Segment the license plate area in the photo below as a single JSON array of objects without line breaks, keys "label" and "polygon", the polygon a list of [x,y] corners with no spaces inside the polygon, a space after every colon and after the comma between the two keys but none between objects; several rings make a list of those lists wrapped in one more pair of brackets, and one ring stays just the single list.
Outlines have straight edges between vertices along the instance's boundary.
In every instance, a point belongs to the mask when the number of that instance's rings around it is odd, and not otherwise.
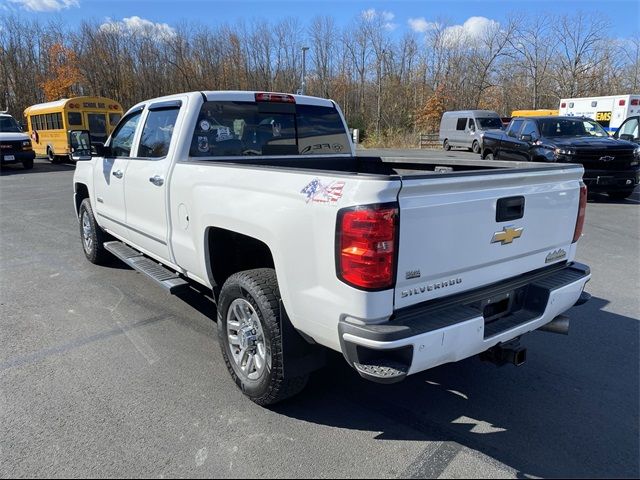
[{"label": "license plate area", "polygon": [[4,155],[4,160],[7,161],[11,161],[15,160],[15,156],[13,155]]},{"label": "license plate area", "polygon": [[485,325],[496,321],[523,309],[526,296],[527,286],[525,286],[511,291],[498,294],[486,299],[476,302],[471,305],[483,313]]},{"label": "license plate area", "polygon": [[597,182],[595,182],[599,185],[610,185],[615,184],[618,180],[614,177],[610,176],[598,176],[597,178]]}]

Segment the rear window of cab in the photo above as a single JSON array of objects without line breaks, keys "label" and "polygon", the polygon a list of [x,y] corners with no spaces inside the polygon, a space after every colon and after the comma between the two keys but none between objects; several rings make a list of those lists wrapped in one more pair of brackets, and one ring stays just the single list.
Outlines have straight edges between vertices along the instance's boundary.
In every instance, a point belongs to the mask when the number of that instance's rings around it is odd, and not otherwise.
[{"label": "rear window of cab", "polygon": [[190,157],[217,157],[230,156],[331,154],[350,153],[350,143],[344,124],[336,108],[310,105],[292,104],[288,105],[250,102],[218,101],[204,102],[200,111],[193,134],[190,152]]}]

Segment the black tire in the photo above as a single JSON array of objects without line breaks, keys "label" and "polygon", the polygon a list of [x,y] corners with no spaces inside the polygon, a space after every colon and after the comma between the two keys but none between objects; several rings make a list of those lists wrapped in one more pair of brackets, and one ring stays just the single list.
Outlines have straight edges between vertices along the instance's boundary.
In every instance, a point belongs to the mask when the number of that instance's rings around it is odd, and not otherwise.
[{"label": "black tire", "polygon": [[493,160],[495,159],[493,153],[491,152],[484,154],[484,159],[487,160]]},{"label": "black tire", "polygon": [[[109,252],[104,247],[104,242],[108,235],[103,231],[96,221],[91,208],[90,200],[87,198],[82,201],[80,206],[78,219],[81,239],[83,250],[87,259],[92,263],[97,264],[105,264],[109,256]],[[87,242],[85,234],[86,233],[91,242]],[[89,228],[85,233],[85,227]]]},{"label": "black tire", "polygon": [[450,151],[451,149],[451,147],[448,141],[448,140],[445,139],[443,145],[444,150],[446,151]]},{"label": "black tire", "polygon": [[608,194],[611,199],[618,200],[623,200],[627,198],[632,194],[634,190],[633,189],[629,189],[629,190],[616,191],[608,192]]},{"label": "black tire", "polygon": [[47,149],[47,157],[49,161],[53,164],[57,164],[60,163],[60,158],[54,154],[53,150],[49,147]]},{"label": "black tire", "polygon": [[[285,376],[283,368],[283,351],[280,324],[279,292],[275,270],[265,268],[239,272],[228,278],[221,290],[218,303],[217,313],[218,337],[224,360],[232,378],[245,395],[258,405],[265,406],[274,404],[296,395],[305,388],[308,379],[308,375],[292,377]],[[227,326],[231,304],[238,299],[244,299],[250,304],[260,321],[266,353],[266,364],[258,379],[250,379],[241,369],[232,353]],[[236,335],[241,335],[237,330]]]},{"label": "black tire", "polygon": [[34,164],[34,160],[32,159],[28,159],[30,160],[25,160],[22,162],[24,170],[29,170],[33,168]]},{"label": "black tire", "polygon": [[479,154],[480,152],[480,148],[479,143],[478,141],[474,141],[472,145],[472,152],[476,154]]}]

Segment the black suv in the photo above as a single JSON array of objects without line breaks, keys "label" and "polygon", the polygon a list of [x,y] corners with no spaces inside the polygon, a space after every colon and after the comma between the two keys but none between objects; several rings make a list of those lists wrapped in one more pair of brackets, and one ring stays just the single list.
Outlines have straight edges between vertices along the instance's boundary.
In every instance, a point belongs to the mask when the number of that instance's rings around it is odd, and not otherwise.
[{"label": "black suv", "polygon": [[543,117],[513,118],[506,132],[489,132],[484,135],[483,142],[482,158],[499,160],[561,162],[582,164],[585,170],[583,179],[590,192],[607,192],[611,198],[620,199],[628,197],[640,181],[640,145],[625,140],[611,137],[597,122],[587,118],[545,116]]}]

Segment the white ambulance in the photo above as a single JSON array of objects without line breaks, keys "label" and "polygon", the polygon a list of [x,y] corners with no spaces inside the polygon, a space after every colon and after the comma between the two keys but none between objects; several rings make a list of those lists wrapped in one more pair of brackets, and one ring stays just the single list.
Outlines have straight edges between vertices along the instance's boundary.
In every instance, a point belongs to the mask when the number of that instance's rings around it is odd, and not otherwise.
[{"label": "white ambulance", "polygon": [[628,95],[605,96],[562,99],[559,106],[559,116],[568,116],[587,117],[595,120],[599,123],[611,134],[623,123],[626,118],[640,114],[640,94],[626,94]]}]

